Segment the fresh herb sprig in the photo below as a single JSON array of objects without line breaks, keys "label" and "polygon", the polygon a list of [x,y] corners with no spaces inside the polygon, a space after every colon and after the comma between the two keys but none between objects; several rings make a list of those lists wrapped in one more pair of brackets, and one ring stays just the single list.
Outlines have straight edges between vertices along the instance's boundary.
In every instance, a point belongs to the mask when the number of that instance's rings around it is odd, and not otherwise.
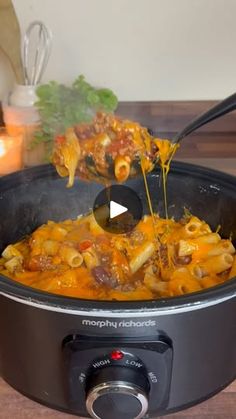
[{"label": "fresh herb sprig", "polygon": [[65,133],[66,128],[82,122],[90,122],[97,111],[113,112],[117,107],[118,101],[116,95],[110,89],[102,88],[96,88],[92,86],[86,81],[84,76],[80,75],[74,82],[70,88],[66,86],[53,81],[38,87],[37,92],[38,99],[35,104],[39,111],[41,122],[40,130],[35,133],[35,137],[32,146],[45,142],[49,152],[51,150],[55,136]]}]

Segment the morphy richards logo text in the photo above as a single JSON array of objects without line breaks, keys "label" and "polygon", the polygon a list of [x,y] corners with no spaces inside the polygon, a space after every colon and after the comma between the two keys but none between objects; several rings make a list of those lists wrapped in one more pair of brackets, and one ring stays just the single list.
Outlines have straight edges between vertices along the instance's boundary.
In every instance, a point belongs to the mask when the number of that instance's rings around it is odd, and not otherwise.
[{"label": "morphy richards logo text", "polygon": [[125,320],[120,321],[102,320],[97,320],[85,319],[81,321],[84,326],[90,326],[100,328],[116,328],[114,329],[123,328],[133,328],[137,327],[138,328],[145,327],[156,326],[156,321],[151,319],[143,321]]}]

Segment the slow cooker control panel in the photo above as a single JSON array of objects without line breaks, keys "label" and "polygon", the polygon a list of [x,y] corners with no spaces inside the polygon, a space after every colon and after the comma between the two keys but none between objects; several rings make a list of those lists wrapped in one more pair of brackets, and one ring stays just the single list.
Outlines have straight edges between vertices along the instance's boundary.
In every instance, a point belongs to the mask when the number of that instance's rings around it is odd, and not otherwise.
[{"label": "slow cooker control panel", "polygon": [[[146,369],[142,361],[129,352],[122,350],[114,350],[105,356],[94,360],[89,371],[86,391],[87,395],[86,402],[87,411],[92,417],[97,418],[104,417],[104,412],[111,411],[109,405],[113,406],[113,419],[124,417],[142,418],[147,411],[148,407],[148,398],[150,387]],[[108,365],[105,367],[100,367],[101,364]]]},{"label": "slow cooker control panel", "polygon": [[69,337],[64,341],[63,350],[68,407],[78,414],[99,419],[137,419],[142,418],[147,414],[157,414],[165,408],[168,403],[172,364],[172,351],[171,344],[164,340],[145,339],[141,340],[117,339],[98,339],[74,335]]}]

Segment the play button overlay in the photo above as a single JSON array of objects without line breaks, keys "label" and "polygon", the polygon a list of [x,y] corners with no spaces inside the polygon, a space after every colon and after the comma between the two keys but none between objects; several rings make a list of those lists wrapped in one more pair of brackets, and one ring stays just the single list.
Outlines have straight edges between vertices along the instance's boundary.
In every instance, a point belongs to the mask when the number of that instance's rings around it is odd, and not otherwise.
[{"label": "play button overlay", "polygon": [[116,217],[128,211],[128,208],[121,205],[116,202],[112,201],[110,201],[110,217],[111,219]]},{"label": "play button overlay", "polygon": [[143,214],[143,210],[141,200],[135,191],[127,186],[119,185],[113,185],[104,189],[97,195],[93,209],[93,213],[96,221],[102,229],[108,232],[116,234],[123,234],[132,231],[141,219]]}]

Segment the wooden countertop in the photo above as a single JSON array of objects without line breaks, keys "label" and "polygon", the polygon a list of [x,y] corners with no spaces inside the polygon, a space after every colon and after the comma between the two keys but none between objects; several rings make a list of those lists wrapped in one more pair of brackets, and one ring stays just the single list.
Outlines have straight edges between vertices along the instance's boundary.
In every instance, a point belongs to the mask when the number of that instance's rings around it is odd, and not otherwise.
[{"label": "wooden countertop", "polygon": [[[21,395],[14,390],[1,379],[0,380],[0,419],[39,419],[43,418],[52,419],[71,419],[73,416],[52,410],[38,404]],[[194,407],[178,413],[166,416],[169,419],[236,419],[236,380],[234,383],[217,395],[210,399]],[[236,156],[222,159],[216,158],[200,158],[195,156],[195,158],[183,158],[179,159],[182,160],[210,167],[236,175]],[[230,150],[228,155],[231,155]]]},{"label": "wooden countertop", "polygon": [[[198,134],[194,134],[184,141],[179,153],[177,159],[213,168],[236,175],[236,113],[234,112],[201,129]],[[140,103],[136,104],[130,103],[121,104],[119,108],[119,114],[141,121],[144,125],[148,126],[166,137],[170,136],[195,115],[208,107],[213,102],[181,102],[151,103]],[[21,395],[0,379],[0,419],[39,419],[43,418],[52,419],[71,419],[73,416],[52,410],[38,404]],[[178,413],[165,416],[169,419],[236,419],[236,381],[220,393],[212,398],[194,407]]]},{"label": "wooden countertop", "polygon": [[[83,419],[76,416],[59,412],[45,407],[24,397],[7,385],[4,381],[0,379],[0,418],[3,419],[60,419],[74,419],[72,418]],[[236,415],[236,381],[220,393],[212,398],[194,407],[181,412],[165,416],[162,418],[171,419],[235,419]]]}]

